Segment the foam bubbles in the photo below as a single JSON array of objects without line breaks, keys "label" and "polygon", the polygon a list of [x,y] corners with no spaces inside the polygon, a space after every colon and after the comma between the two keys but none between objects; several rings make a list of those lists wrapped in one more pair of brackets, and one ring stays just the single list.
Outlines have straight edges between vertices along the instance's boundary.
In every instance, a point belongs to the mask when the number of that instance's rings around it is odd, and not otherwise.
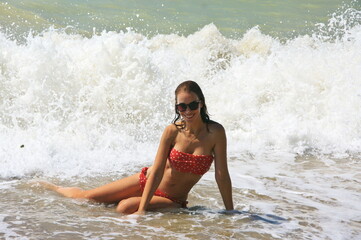
[{"label": "foam bubbles", "polygon": [[361,57],[359,49],[361,44],[360,26],[356,18],[344,35],[336,41],[319,37],[326,32],[312,36],[301,36],[282,42],[264,34],[256,27],[251,29],[240,39],[230,39],[223,36],[215,25],[211,24],[189,36],[159,35],[149,38],[130,30],[123,32],[104,32],[89,38],[53,29],[48,30],[39,35],[29,35],[25,43],[18,43],[0,32],[0,120],[2,165],[7,166],[0,171],[2,177],[20,176],[32,174],[61,174],[65,172],[70,175],[85,174],[92,172],[123,171],[123,163],[134,168],[151,163],[163,128],[173,119],[174,89],[182,81],[192,79],[198,82],[204,90],[211,117],[225,126],[228,134],[230,155],[245,153],[259,153],[270,150],[302,154],[310,151],[330,154],[358,154],[361,148],[360,129],[361,100],[360,95]]}]

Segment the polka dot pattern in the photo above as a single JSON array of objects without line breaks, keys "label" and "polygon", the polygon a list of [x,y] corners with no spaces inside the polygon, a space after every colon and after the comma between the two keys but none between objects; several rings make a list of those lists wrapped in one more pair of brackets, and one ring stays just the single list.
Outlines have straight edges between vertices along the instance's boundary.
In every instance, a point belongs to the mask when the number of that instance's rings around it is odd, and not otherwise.
[{"label": "polka dot pattern", "polygon": [[206,173],[210,168],[211,165],[213,161],[213,156],[211,155],[195,155],[187,153],[181,152],[173,148],[170,153],[169,156],[169,161],[172,167],[178,171],[181,172],[194,173],[192,174],[202,175]]},{"label": "polka dot pattern", "polygon": [[[156,196],[157,196],[161,197],[166,198],[176,203],[180,204],[182,208],[186,208],[188,203],[188,201],[179,200],[170,196],[164,192],[160,191],[162,190],[157,189],[154,194]],[[143,193],[147,180],[146,176],[147,174],[148,167],[143,167],[141,171],[139,176],[139,180],[140,188],[142,192]]]}]

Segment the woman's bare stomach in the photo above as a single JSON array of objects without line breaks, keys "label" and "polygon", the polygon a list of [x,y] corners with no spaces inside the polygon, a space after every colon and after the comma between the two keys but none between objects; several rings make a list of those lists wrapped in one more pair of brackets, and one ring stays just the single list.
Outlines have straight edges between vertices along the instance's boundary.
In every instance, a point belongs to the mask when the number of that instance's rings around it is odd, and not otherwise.
[{"label": "woman's bare stomach", "polygon": [[[200,180],[201,176],[189,173],[183,173],[175,170],[170,167],[169,163],[168,162],[165,168],[163,177],[158,189],[166,193],[171,196],[180,200],[186,200],[188,195],[188,194],[194,185]],[[147,172],[147,179],[152,169],[154,167],[149,167],[148,171]]]}]

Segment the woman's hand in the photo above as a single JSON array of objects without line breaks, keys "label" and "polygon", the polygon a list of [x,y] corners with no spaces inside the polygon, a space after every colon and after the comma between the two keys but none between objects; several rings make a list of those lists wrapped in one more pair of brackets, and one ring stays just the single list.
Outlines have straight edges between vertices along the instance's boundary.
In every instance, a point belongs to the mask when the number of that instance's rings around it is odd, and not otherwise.
[{"label": "woman's hand", "polygon": [[145,215],[145,211],[137,211],[132,214],[125,216],[126,219],[132,220],[136,220],[142,216]]},{"label": "woman's hand", "polygon": [[137,211],[132,214],[133,215],[145,215],[146,212],[144,211]]}]

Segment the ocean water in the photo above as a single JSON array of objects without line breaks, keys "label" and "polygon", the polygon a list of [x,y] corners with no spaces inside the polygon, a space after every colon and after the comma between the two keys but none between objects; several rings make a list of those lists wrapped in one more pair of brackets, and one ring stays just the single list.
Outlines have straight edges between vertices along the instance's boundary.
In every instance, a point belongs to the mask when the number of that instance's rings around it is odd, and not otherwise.
[{"label": "ocean water", "polygon": [[[68,1],[37,1],[0,1],[0,195],[0,239],[301,239],[361,239],[361,3],[361,1],[196,1]],[[223,124],[227,131],[229,165],[233,186],[234,203],[237,211],[234,215],[224,214],[222,201],[214,179],[214,168],[190,192],[188,210],[153,212],[139,219],[130,218],[114,212],[114,207],[63,198],[40,187],[36,182],[44,179],[61,185],[91,188],[139,172],[140,168],[152,164],[160,135],[174,117],[174,89],[181,82],[190,79],[197,81],[204,91],[211,118]]]}]

